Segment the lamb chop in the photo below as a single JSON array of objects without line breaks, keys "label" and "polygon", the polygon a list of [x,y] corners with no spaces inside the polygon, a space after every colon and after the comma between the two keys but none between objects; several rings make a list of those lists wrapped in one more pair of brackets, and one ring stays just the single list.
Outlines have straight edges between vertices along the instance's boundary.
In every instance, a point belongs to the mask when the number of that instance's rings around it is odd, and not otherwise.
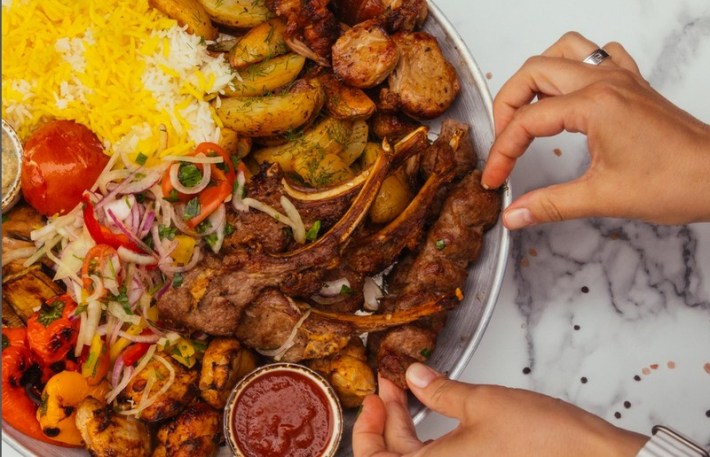
[{"label": "lamb chop", "polygon": [[207,256],[204,260],[202,266],[187,273],[181,286],[169,289],[158,301],[158,308],[166,325],[178,329],[188,328],[216,335],[232,335],[239,326],[240,318],[245,307],[254,301],[262,291],[268,288],[277,288],[290,296],[310,296],[321,288],[324,272],[339,266],[341,248],[365,216],[393,162],[402,162],[413,150],[406,148],[391,148],[385,143],[386,148],[371,168],[360,192],[345,215],[321,238],[298,249],[282,253],[269,253],[257,246],[238,246],[221,258]]}]

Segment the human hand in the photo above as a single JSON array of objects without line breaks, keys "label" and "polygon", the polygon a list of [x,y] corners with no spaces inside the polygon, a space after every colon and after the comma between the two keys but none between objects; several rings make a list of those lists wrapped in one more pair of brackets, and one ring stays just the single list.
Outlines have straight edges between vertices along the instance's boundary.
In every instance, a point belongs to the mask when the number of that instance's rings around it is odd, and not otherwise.
[{"label": "human hand", "polygon": [[366,398],[353,430],[353,448],[355,457],[444,457],[473,455],[481,457],[494,456],[542,455],[551,457],[560,456],[635,456],[648,438],[642,435],[622,430],[583,410],[559,400],[524,390],[485,385],[472,385],[449,380],[425,365],[413,363],[407,371],[407,382],[412,392],[425,405],[434,411],[459,421],[458,427],[440,438],[423,444],[418,438],[406,405],[406,393],[384,378],[380,379],[379,396],[370,395]]},{"label": "human hand", "polygon": [[504,224],[511,230],[539,223],[594,216],[623,217],[657,223],[676,224],[710,220],[710,127],[678,108],[651,88],[642,77],[634,60],[619,43],[610,43],[604,46],[610,57],[597,66],[582,63],[582,59],[598,47],[577,33],[568,33],[540,56],[532,57],[503,85],[493,104],[496,135],[482,178],[484,186],[497,189],[508,178],[517,160],[525,151],[535,137],[550,136],[566,131],[586,133],[591,162],[585,173],[575,180],[531,191],[515,200],[503,214]]}]

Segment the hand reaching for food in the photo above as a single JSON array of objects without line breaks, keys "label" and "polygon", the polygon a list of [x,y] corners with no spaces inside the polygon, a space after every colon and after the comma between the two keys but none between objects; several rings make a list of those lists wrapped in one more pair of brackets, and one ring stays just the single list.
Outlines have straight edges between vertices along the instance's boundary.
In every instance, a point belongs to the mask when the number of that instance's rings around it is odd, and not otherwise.
[{"label": "hand reaching for food", "polygon": [[588,169],[577,179],[528,192],[513,202],[503,215],[504,224],[512,230],[540,223],[595,216],[623,217],[665,224],[678,224],[710,220],[710,189],[707,178],[710,172],[710,127],[674,105],[653,89],[643,78],[634,60],[621,45],[612,42],[604,47],[609,55],[599,66],[581,62],[597,46],[578,34],[569,32],[541,55],[529,59],[501,89],[493,103],[497,138],[492,147],[483,176],[483,183],[492,189],[501,186],[534,138],[554,135],[564,131],[584,133],[587,137],[591,161]]},{"label": "hand reaching for food", "polygon": [[366,398],[353,431],[353,447],[355,457],[380,457],[411,456],[424,457],[466,455],[475,448],[477,456],[523,455],[568,456],[635,456],[648,437],[620,429],[581,409],[554,398],[524,390],[496,386],[467,384],[451,380],[422,364],[413,364],[407,371],[407,383],[413,394],[426,406],[436,412],[459,421],[459,426],[449,433],[435,440],[423,442],[418,439],[413,423],[408,413],[405,393],[388,380],[380,378],[378,396],[372,395]]}]

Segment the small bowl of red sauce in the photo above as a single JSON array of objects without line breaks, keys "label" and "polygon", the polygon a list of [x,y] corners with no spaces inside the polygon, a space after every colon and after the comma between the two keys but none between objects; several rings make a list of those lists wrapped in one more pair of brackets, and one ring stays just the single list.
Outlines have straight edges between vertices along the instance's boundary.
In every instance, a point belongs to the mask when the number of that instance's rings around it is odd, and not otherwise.
[{"label": "small bowl of red sauce", "polygon": [[329,383],[319,374],[304,366],[290,363],[275,363],[258,368],[249,374],[235,387],[228,400],[224,414],[224,433],[232,450],[237,457],[331,457],[336,454],[343,432],[342,408],[335,392]]}]

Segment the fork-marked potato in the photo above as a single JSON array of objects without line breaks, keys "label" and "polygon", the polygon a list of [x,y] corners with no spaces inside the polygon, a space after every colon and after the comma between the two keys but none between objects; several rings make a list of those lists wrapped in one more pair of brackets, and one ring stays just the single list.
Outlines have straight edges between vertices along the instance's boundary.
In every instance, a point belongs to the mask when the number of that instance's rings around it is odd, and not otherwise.
[{"label": "fork-marked potato", "polygon": [[222,99],[215,110],[225,126],[234,130],[239,134],[252,137],[274,136],[290,132],[302,126],[315,117],[323,105],[325,96],[319,81],[302,79],[297,81],[287,90],[276,94],[257,97],[232,97]]},{"label": "fork-marked potato", "polygon": [[273,15],[266,5],[266,0],[198,0],[213,20],[218,23],[237,28],[244,28],[253,27],[271,18]]}]

